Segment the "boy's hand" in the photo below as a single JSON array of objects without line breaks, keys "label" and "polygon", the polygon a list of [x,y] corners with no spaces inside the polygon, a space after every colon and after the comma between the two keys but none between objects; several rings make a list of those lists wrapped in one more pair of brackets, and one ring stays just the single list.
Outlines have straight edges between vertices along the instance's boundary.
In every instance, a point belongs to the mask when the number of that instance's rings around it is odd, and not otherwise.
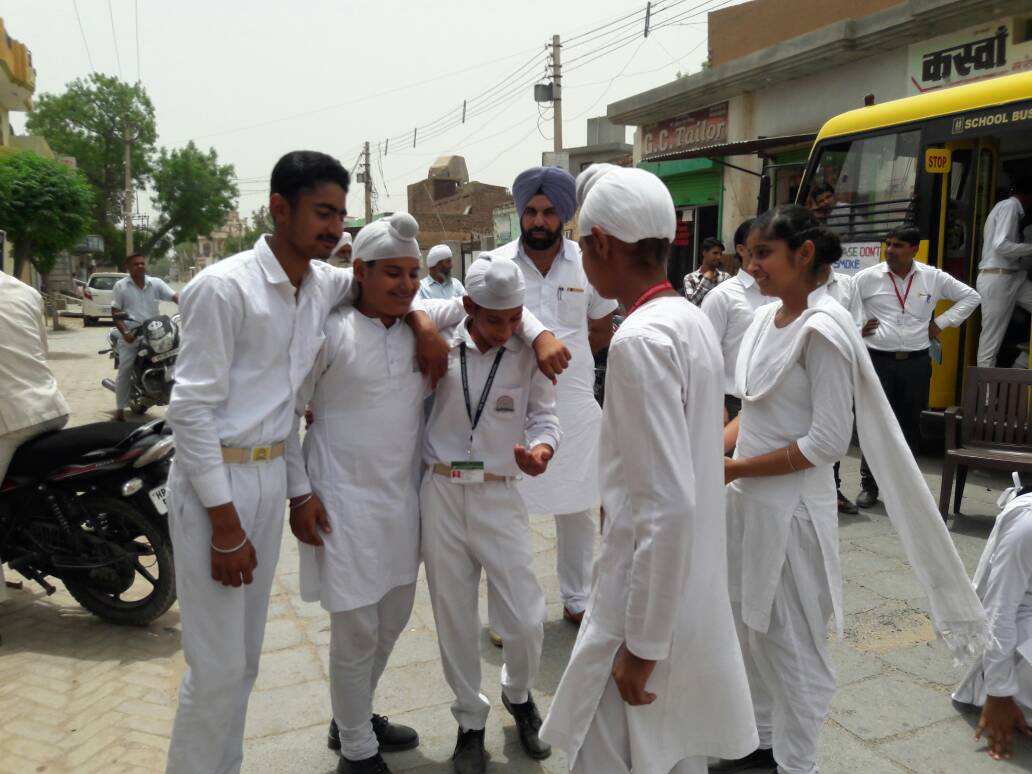
[{"label": "boy's hand", "polygon": [[[229,502],[207,509],[212,526],[211,573],[213,580],[228,586],[238,587],[253,582],[253,572],[257,566],[256,552],[241,525],[233,503]],[[225,553],[214,550],[216,548],[226,550],[238,546],[232,553]]]},{"label": "boy's hand", "polygon": [[416,341],[416,359],[420,370],[429,381],[434,388],[447,371],[449,347],[438,332],[436,327],[425,312],[417,310],[409,313],[405,320],[415,335]]},{"label": "boy's hand", "polygon": [[[323,546],[323,541],[319,533],[329,534],[332,530],[327,514],[320,500],[315,494],[292,498],[292,505],[289,518],[291,530],[295,537],[301,542],[315,546]],[[293,508],[293,502],[300,502],[304,501],[302,505]]]},{"label": "boy's hand", "polygon": [[555,452],[549,444],[538,444],[528,451],[524,445],[517,445],[513,448],[516,462],[521,471],[530,476],[536,476],[544,473],[550,460]]},{"label": "boy's hand", "polygon": [[1015,728],[1026,735],[1032,736],[1032,732],[1026,722],[1022,712],[1012,697],[987,696],[976,731],[975,740],[981,739],[984,733],[987,739],[987,752],[995,761],[1010,758],[1013,747],[1013,733]]},{"label": "boy's hand", "polygon": [[657,662],[639,658],[629,651],[625,644],[620,647],[611,672],[622,698],[628,705],[637,706],[649,704],[655,701],[656,694],[646,691],[645,686],[655,667]]},{"label": "boy's hand", "polygon": [[557,384],[557,376],[563,372],[568,366],[571,358],[571,354],[566,346],[550,331],[544,331],[533,341],[533,347],[538,363],[538,367],[545,376],[551,380],[553,384]]}]

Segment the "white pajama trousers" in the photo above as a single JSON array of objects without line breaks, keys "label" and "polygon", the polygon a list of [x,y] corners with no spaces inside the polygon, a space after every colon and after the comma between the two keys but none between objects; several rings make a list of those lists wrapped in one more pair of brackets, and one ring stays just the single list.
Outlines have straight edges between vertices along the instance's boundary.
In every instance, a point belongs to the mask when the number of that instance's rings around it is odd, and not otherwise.
[{"label": "white pajama trousers", "polygon": [[395,644],[408,621],[413,607],[416,584],[412,583],[393,588],[376,603],[348,611],[331,613],[331,630],[329,664],[331,702],[341,741],[341,752],[344,758],[354,761],[367,759],[377,754],[379,748],[371,721],[373,695]]},{"label": "white pajama trousers", "polygon": [[595,541],[598,528],[590,510],[555,515],[557,542],[557,571],[561,596],[564,605],[572,614],[585,612],[591,591]]},{"label": "white pajama trousers", "polygon": [[[576,757],[575,763],[570,770],[572,774],[630,774],[632,761],[627,718],[627,706],[620,695],[614,680],[610,677],[591,723]],[[671,770],[670,774],[707,774],[707,756],[695,756],[681,761]]]},{"label": "white pajama trousers", "polygon": [[480,692],[481,673],[480,652],[479,584],[482,569],[487,575],[489,624],[503,641],[502,689],[511,703],[525,703],[538,672],[543,641],[543,624],[546,612],[543,592],[534,573],[533,554],[527,512],[521,496],[512,482],[487,482],[480,484],[455,484],[443,476],[425,473],[420,492],[422,552],[445,676],[456,697],[451,711],[463,730],[484,729],[490,708],[490,700]]},{"label": "white pajama trousers", "polygon": [[116,409],[123,411],[129,407],[130,395],[131,376],[139,347],[139,341],[137,340],[130,344],[119,334],[116,340],[116,345],[119,357],[119,365],[117,370],[115,395],[116,399]]},{"label": "white pajama trousers", "polygon": [[182,471],[173,463],[170,479],[169,519],[176,564],[176,583],[182,628],[182,642],[187,669],[182,680],[167,762],[167,774],[236,774],[242,768],[244,727],[248,700],[258,672],[270,595],[284,527],[286,504],[286,471],[283,457],[269,463],[227,466],[235,509],[258,557],[253,583],[239,587],[225,586],[212,579],[210,556],[211,527],[208,515]]},{"label": "white pajama trousers", "polygon": [[977,356],[977,366],[982,367],[993,367],[1016,305],[1032,313],[1032,282],[1027,279],[1025,271],[1008,274],[991,274],[979,273],[976,282],[976,289],[981,296],[981,328]]},{"label": "white pajama trousers", "polygon": [[812,522],[795,515],[792,522],[786,559],[775,595],[769,628],[765,634],[749,628],[742,622],[740,605],[733,602],[732,607],[749,681],[761,748],[772,749],[781,774],[817,774],[817,742],[836,689],[835,675],[827,649],[826,628],[832,614],[832,604],[823,564],[822,554]]}]

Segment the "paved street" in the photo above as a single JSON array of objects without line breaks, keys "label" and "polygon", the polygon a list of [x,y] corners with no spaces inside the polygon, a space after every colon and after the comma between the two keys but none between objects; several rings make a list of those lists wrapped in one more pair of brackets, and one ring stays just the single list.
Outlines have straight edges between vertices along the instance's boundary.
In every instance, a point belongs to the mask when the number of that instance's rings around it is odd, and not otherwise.
[{"label": "paved street", "polygon": [[[183,663],[179,645],[179,615],[176,607],[147,629],[121,628],[102,623],[79,608],[63,589],[50,598],[29,583],[0,608],[0,772],[161,772]],[[1013,761],[993,764],[973,737],[974,718],[957,715],[947,695],[960,674],[941,645],[935,644],[920,590],[903,561],[900,547],[882,510],[840,520],[847,617],[845,639],[832,645],[840,686],[822,741],[821,768],[827,774],[1015,772],[1032,769],[1032,743],[1021,739]],[[297,556],[293,539],[285,535],[265,643],[265,654],[247,722],[245,773],[332,772],[337,758],[323,746],[329,711],[327,680],[328,616],[316,605],[302,603],[298,595]],[[417,750],[389,757],[395,771],[447,772],[456,728],[449,712],[450,694],[442,675],[425,582],[421,581],[412,620],[399,642],[378,692],[376,710],[418,728],[423,742]],[[106,328],[83,329],[79,320],[67,320],[68,330],[51,335],[51,357],[59,382],[73,409],[73,425],[110,418],[114,396],[99,385],[102,377],[112,375],[110,361],[95,354],[105,344]],[[538,697],[545,706],[555,688],[574,638],[574,629],[562,621],[555,570],[554,531],[550,518],[532,519],[538,572],[550,603]],[[495,703],[486,737],[494,771],[564,772],[566,763],[561,753],[538,765],[523,757],[499,697],[500,652],[489,645],[483,630],[484,690]],[[969,573],[974,568],[995,514],[994,501],[1003,480],[970,474],[962,516],[952,532]],[[841,468],[847,494],[857,494],[858,464],[855,448]],[[929,486],[938,493],[937,461],[923,460]]]}]

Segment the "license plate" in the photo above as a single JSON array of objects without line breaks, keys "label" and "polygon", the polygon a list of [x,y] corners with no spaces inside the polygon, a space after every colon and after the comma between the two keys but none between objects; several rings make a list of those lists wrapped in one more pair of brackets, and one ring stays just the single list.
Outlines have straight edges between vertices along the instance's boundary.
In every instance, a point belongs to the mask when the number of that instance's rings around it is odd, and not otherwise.
[{"label": "license plate", "polygon": [[178,349],[174,349],[159,355],[152,356],[152,362],[161,362],[169,359],[175,357],[178,353]]},{"label": "license plate", "polygon": [[168,514],[167,501],[167,488],[164,484],[149,491],[149,496],[153,505],[160,515]]}]

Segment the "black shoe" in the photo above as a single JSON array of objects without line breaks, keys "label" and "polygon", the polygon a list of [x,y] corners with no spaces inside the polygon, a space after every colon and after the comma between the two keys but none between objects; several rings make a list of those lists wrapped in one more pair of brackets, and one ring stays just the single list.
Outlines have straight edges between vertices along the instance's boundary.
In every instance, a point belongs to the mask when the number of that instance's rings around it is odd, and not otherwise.
[{"label": "black shoe", "polygon": [[460,726],[458,733],[455,749],[452,756],[453,768],[457,774],[485,774],[487,764],[484,743],[485,729],[465,731]]},{"label": "black shoe", "polygon": [[868,509],[873,507],[878,501],[878,492],[865,489],[861,491],[856,501],[857,507],[861,509]]},{"label": "black shoe", "polygon": [[393,774],[379,753],[375,755],[362,760],[354,761],[341,757],[337,767],[337,774]]},{"label": "black shoe", "polygon": [[748,771],[752,770],[773,772],[777,770],[777,765],[771,749],[759,748],[746,756],[739,759],[721,761],[708,767],[708,772],[718,772],[722,774],[731,774],[735,772]]},{"label": "black shoe", "polygon": [[837,492],[838,506],[838,512],[841,514],[853,515],[858,513],[858,507],[851,501],[840,491]]},{"label": "black shoe", "polygon": [[[398,752],[413,749],[419,745],[419,737],[415,730],[406,726],[389,723],[387,717],[374,714],[371,719],[373,727],[379,746],[380,752]],[[338,728],[335,721],[331,719],[327,741],[328,748],[337,751],[341,750],[341,745]]]},{"label": "black shoe", "polygon": [[399,752],[416,748],[419,744],[419,736],[415,730],[403,725],[390,723],[386,716],[374,714],[371,719],[373,727],[381,752]]},{"label": "black shoe", "polygon": [[551,747],[540,740],[538,734],[542,721],[532,697],[528,692],[528,701],[519,704],[511,703],[503,693],[503,705],[516,721],[519,740],[524,751],[529,757],[535,760],[542,760],[548,758],[551,753]]}]

